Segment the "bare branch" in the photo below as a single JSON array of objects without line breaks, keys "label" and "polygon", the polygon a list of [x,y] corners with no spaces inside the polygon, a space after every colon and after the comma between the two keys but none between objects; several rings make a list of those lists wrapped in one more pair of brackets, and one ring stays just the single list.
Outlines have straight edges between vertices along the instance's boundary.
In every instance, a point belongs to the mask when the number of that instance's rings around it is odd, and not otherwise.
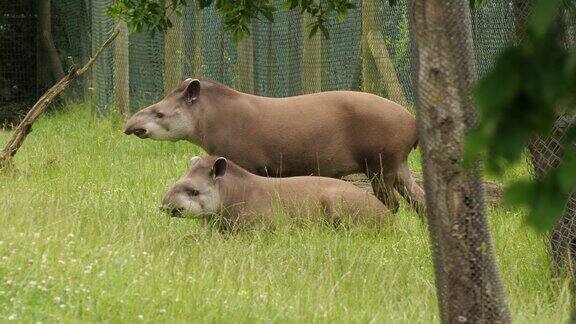
[{"label": "bare branch", "polygon": [[104,49],[108,47],[119,34],[119,27],[116,26],[109,38],[105,41],[92,58],[87,62],[85,66],[78,70],[75,65],[71,66],[67,74],[40,97],[40,98],[30,110],[15,130],[11,138],[8,142],[5,147],[0,153],[0,169],[12,164],[13,158],[21,146],[28,135],[32,130],[32,125],[56,97],[68,87],[72,81],[86,72],[92,65],[100,55]]}]

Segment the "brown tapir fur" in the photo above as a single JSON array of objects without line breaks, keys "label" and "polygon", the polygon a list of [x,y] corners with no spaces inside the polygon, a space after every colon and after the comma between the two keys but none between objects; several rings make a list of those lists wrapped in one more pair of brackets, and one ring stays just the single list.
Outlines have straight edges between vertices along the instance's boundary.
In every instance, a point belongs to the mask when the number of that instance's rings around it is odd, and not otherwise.
[{"label": "brown tapir fur", "polygon": [[355,173],[364,173],[371,179],[375,194],[395,212],[399,206],[392,188],[395,188],[419,210],[423,208],[424,194],[422,188],[416,184],[407,166],[407,157],[418,141],[415,117],[403,107],[389,100],[367,93],[347,91],[333,91],[283,98],[270,98],[241,93],[216,82],[187,79],[162,100],[134,114],[126,124],[125,133],[158,140],[187,140],[200,146],[210,154],[226,157],[252,173],[270,176],[293,176],[318,175],[336,178]]},{"label": "brown tapir fur", "polygon": [[393,219],[387,207],[372,195],[348,182],[337,179],[313,176],[303,176],[280,178],[272,178],[255,175],[222,157],[206,156],[208,157],[193,157],[189,171],[168,190],[163,199],[161,209],[178,217],[190,215],[201,219],[215,217],[225,230],[252,224],[260,217],[269,222],[274,221],[275,206],[279,206],[291,217],[315,216],[319,214],[325,217],[328,222],[339,224],[353,224],[388,225],[392,224]]}]

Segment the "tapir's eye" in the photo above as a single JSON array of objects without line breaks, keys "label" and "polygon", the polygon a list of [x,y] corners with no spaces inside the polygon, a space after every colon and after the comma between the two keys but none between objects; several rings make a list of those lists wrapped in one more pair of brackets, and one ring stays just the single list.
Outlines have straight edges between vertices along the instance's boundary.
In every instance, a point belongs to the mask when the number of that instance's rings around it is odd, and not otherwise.
[{"label": "tapir's eye", "polygon": [[194,189],[188,189],[187,192],[188,195],[192,197],[194,197],[199,195],[199,191]]},{"label": "tapir's eye", "polygon": [[160,112],[156,112],[155,115],[157,118],[163,118],[164,116],[164,114]]}]

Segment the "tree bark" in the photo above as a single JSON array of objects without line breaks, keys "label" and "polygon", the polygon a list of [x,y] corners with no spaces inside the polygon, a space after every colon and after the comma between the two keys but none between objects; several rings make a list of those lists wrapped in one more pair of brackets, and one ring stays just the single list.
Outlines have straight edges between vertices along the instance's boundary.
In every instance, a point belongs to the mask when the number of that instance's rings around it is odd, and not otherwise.
[{"label": "tree bark", "polygon": [[182,46],[184,49],[184,53],[182,56],[184,63],[188,68],[190,74],[183,77],[187,78],[190,77],[199,79],[203,76],[202,61],[202,54],[203,42],[202,38],[203,30],[203,14],[196,2],[193,2],[183,10],[185,10],[183,21],[192,21],[192,24],[183,24],[182,29],[183,39]]},{"label": "tree bark", "polygon": [[485,214],[482,183],[478,169],[464,170],[461,165],[465,133],[476,121],[470,87],[476,76],[470,12],[467,0],[414,0],[412,25],[417,42],[418,64],[412,65],[417,67],[418,93],[418,124],[422,155],[429,230],[433,247],[437,290],[442,322],[447,323],[463,322],[480,323],[494,323],[511,322],[508,308],[505,302]]},{"label": "tree bark", "polygon": [[318,92],[322,91],[322,36],[319,30],[314,36],[310,38],[309,35],[310,28],[307,27],[312,21],[311,17],[308,13],[304,13],[303,24],[303,33],[304,41],[303,39],[302,70],[302,90],[304,94]]},{"label": "tree bark", "polygon": [[[53,40],[52,33],[52,15],[51,0],[38,1],[37,53],[38,51],[37,60],[37,84],[39,89],[47,89],[54,85],[58,80],[62,79],[65,75],[64,69]],[[63,92],[59,95],[64,99],[68,99],[69,95],[65,92]]]},{"label": "tree bark", "polygon": [[388,91],[388,98],[405,107],[407,107],[407,103],[405,95],[396,73],[395,68],[391,60],[384,40],[379,32],[369,31],[367,37],[367,43],[371,53],[374,58],[380,76]]},{"label": "tree bark", "polygon": [[267,93],[266,95],[269,96],[276,93],[277,89],[273,86],[274,78],[274,74],[273,70],[274,64],[274,38],[273,33],[274,35],[273,23],[268,21],[267,26],[267,53],[266,58],[267,64],[266,71]]},{"label": "tree bark", "polygon": [[204,27],[203,18],[203,12],[199,9],[196,3],[196,13],[194,42],[193,69],[192,69],[194,77],[197,78],[204,75],[202,64],[203,33]]},{"label": "tree bark", "polygon": [[129,54],[128,31],[126,23],[122,22],[119,25],[119,34],[115,41],[114,52],[114,95],[117,112],[124,116],[128,115],[130,107],[129,76]]},{"label": "tree bark", "polygon": [[376,18],[373,16],[377,9],[373,0],[362,0],[362,20],[361,59],[362,91],[379,95],[382,95],[382,84],[377,72],[377,67],[370,49],[368,35],[373,30],[379,30],[375,28]]},{"label": "tree bark", "polygon": [[40,47],[42,50],[40,54],[43,58],[44,66],[40,67],[46,69],[48,78],[42,81],[44,82],[43,86],[47,88],[53,85],[57,81],[61,79],[65,76],[64,70],[53,41],[52,34],[51,0],[44,0],[42,1],[38,1],[38,32]]},{"label": "tree bark", "polygon": [[254,92],[254,72],[253,63],[254,59],[253,46],[253,37],[250,33],[250,35],[245,35],[243,39],[239,43],[237,46],[237,60],[236,64],[237,84],[237,89],[243,92],[253,94]]},{"label": "tree bark", "polygon": [[182,68],[181,64],[182,50],[182,18],[172,11],[169,17],[173,23],[173,27],[167,30],[164,39],[164,55],[165,59],[164,66],[164,94],[166,95],[182,82]]},{"label": "tree bark", "polygon": [[[295,27],[292,31],[288,33],[288,41],[290,45],[288,49],[288,56],[289,60],[288,65],[288,71],[290,71],[288,78],[289,82],[288,86],[289,90],[288,94],[291,96],[297,95],[302,93],[302,78],[301,78],[303,62],[298,59],[303,48],[302,42],[306,41],[305,27],[302,22],[303,18],[298,8],[294,8],[288,14],[288,24]],[[304,39],[301,39],[303,35]]]}]

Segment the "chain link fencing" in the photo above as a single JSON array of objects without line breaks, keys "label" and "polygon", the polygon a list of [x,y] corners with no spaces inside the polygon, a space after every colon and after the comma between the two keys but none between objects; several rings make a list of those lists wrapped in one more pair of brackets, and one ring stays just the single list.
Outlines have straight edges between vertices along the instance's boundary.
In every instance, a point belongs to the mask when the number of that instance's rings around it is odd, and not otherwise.
[{"label": "chain link fencing", "polygon": [[[157,34],[152,37],[147,33],[128,34],[126,29],[95,65],[91,74],[81,80],[78,93],[92,96],[103,114],[115,108],[125,112],[136,110],[159,99],[185,77],[213,79],[240,90],[256,94],[277,97],[337,89],[360,90],[377,94],[401,103],[414,111],[415,96],[411,80],[411,65],[412,45],[408,23],[408,2],[403,0],[391,7],[385,1],[369,0],[355,0],[356,9],[350,10],[344,22],[340,23],[333,17],[328,21],[329,39],[324,39],[319,33],[311,39],[307,37],[309,30],[306,26],[312,20],[297,10],[282,9],[274,14],[274,23],[269,23],[262,18],[253,22],[251,36],[235,47],[214,7],[200,11],[192,2],[185,8],[181,17],[173,17],[174,27],[165,35]],[[68,56],[78,65],[84,64],[112,30],[113,20],[106,15],[106,8],[113,0],[61,0],[52,2],[53,39],[65,68],[69,63]],[[10,7],[15,7],[15,15],[3,14],[16,22],[16,16],[30,17],[24,29],[8,30],[10,24],[2,23],[2,35],[21,37],[25,41],[10,39],[11,43],[23,44],[21,51],[6,43],[3,61],[21,65],[0,67],[1,75],[29,72],[30,77],[7,77],[9,85],[2,86],[3,90],[20,82],[28,99],[37,97],[42,89],[28,80],[35,79],[35,37],[36,33],[34,3],[29,0],[17,0],[3,3],[3,12],[10,12]],[[489,69],[498,52],[513,38],[513,22],[510,2],[489,1],[473,12],[472,19],[478,66],[481,73]],[[14,110],[5,103],[1,106],[8,111]],[[17,100],[10,97],[11,104],[16,105]],[[29,104],[17,104],[24,107]]]},{"label": "chain link fencing", "polygon": [[[344,22],[340,23],[333,17],[327,22],[331,37],[324,39],[320,33],[308,39],[310,18],[296,10],[281,9],[274,14],[274,23],[268,23],[263,17],[253,22],[251,35],[235,46],[229,33],[225,33],[221,19],[213,7],[200,11],[193,2],[186,6],[181,16],[172,17],[175,26],[164,35],[158,34],[152,36],[147,33],[129,34],[125,31],[94,67],[92,76],[84,85],[95,98],[101,113],[116,109],[127,112],[136,110],[157,100],[187,77],[212,79],[246,92],[268,96],[279,97],[321,91],[341,89],[363,90],[391,98],[412,108],[414,101],[410,78],[410,43],[406,0],[393,7],[376,0],[355,1],[356,8],[349,12]],[[65,56],[70,54],[76,63],[85,62],[91,48],[92,52],[105,39],[112,28],[113,21],[104,13],[111,0],[95,0],[87,1],[61,0],[53,3],[59,13],[55,21],[64,21],[67,27],[63,33],[55,35]],[[72,17],[63,13],[73,11]]]},{"label": "chain link fencing", "polygon": [[36,85],[36,47],[34,38],[36,21],[33,3],[32,1],[21,1],[17,2],[3,1],[0,4],[0,126],[16,123],[20,117],[26,113],[26,109],[31,105],[37,96]]}]

